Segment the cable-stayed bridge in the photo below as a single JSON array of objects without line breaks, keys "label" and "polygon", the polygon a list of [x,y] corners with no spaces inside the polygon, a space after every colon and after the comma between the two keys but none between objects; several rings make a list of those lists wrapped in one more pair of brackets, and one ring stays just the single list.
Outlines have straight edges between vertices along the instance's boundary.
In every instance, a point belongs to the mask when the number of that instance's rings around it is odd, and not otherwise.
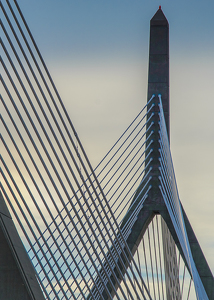
[{"label": "cable-stayed bridge", "polygon": [[5,0],[1,2],[1,178],[0,218],[0,299],[134,299],[214,299],[214,281],[212,275],[179,199],[170,151],[169,140],[169,42],[168,22],[160,8],[151,20],[148,95],[148,100],[145,106],[95,169],[91,165],[76,131],[71,121],[23,15],[17,1]]}]

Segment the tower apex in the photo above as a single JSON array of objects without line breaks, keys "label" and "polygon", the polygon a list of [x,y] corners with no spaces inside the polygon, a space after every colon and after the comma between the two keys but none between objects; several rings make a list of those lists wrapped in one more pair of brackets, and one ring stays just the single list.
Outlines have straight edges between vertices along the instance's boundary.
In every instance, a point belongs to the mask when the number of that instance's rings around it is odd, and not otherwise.
[{"label": "tower apex", "polygon": [[150,21],[151,23],[151,25],[159,26],[166,25],[168,26],[168,22],[161,8],[161,6],[159,6],[159,8],[156,12],[155,14]]}]

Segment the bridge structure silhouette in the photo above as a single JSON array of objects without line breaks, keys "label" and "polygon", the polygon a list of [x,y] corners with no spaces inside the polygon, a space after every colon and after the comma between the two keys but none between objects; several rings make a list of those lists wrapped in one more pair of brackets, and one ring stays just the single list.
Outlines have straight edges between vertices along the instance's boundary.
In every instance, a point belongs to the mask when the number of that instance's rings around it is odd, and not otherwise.
[{"label": "bridge structure silhouette", "polygon": [[0,220],[0,300],[81,299],[210,299],[214,299],[214,279],[179,198],[170,150],[169,93],[169,24],[160,7],[150,22],[150,42],[148,88],[148,102],[94,170],[83,147],[20,8],[16,0],[4,0],[0,2],[1,10],[1,96],[0,135],[1,139]]}]

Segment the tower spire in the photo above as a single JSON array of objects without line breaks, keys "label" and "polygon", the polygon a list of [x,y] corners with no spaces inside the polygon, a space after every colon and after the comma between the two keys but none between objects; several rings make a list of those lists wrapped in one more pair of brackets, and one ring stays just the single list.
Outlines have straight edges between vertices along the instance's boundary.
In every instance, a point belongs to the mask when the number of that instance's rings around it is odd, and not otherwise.
[{"label": "tower spire", "polygon": [[168,134],[169,137],[169,25],[167,20],[160,6],[155,14],[150,21],[150,35],[149,58],[148,86],[148,101],[154,93],[156,95],[156,99],[158,102],[157,95],[161,93],[162,99],[164,112]]}]

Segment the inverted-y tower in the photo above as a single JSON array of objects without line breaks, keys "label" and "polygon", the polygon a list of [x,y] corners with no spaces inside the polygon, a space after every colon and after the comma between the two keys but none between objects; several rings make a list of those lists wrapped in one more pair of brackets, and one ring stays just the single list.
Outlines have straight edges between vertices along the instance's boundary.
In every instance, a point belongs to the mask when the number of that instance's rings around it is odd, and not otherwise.
[{"label": "inverted-y tower", "polygon": [[[148,102],[154,94],[155,96],[153,102],[155,105],[153,110],[154,116],[154,124],[152,129],[154,132],[152,137],[153,141],[152,165],[152,169],[151,173],[152,177],[151,185],[152,187],[137,220],[134,225],[131,233],[128,239],[128,243],[134,254],[141,240],[144,233],[152,219],[157,214],[161,215],[163,220],[162,225],[163,237],[164,241],[164,246],[170,247],[175,256],[175,243],[185,261],[183,253],[174,227],[159,187],[159,169],[160,165],[159,158],[159,154],[158,117],[158,95],[161,94],[166,126],[169,138],[170,127],[169,108],[169,25],[167,20],[160,7],[150,22],[150,36],[149,59],[148,86]],[[182,207],[184,220],[187,232],[189,242],[193,258],[198,272],[209,299],[214,299],[214,279],[196,237],[183,208]],[[176,261],[164,251],[165,261],[166,286],[167,294],[167,299],[173,299],[173,292],[180,300],[180,294],[179,289],[176,295],[176,283],[178,274]],[[174,274],[167,271],[167,265],[170,261],[175,263],[173,264]],[[173,237],[173,241],[169,238],[169,234]],[[170,285],[170,278],[173,279]],[[141,187],[138,189],[140,194]],[[152,104],[147,107],[149,109]]]},{"label": "inverted-y tower", "polygon": [[[167,20],[160,7],[150,22],[150,36],[149,59],[148,86],[148,120],[152,112],[154,114],[153,118],[154,124],[151,129],[147,133],[148,137],[153,130],[152,138],[152,153],[148,159],[152,157],[152,171],[149,172],[152,177],[150,182],[151,188],[136,221],[133,225],[131,233],[127,239],[127,243],[133,255],[137,249],[142,239],[145,232],[155,215],[161,215],[162,221],[163,244],[167,300],[175,299],[181,299],[181,294],[178,279],[179,273],[176,258],[175,245],[176,245],[188,269],[188,267],[176,231],[169,213],[160,190],[160,183],[159,178],[160,174],[159,129],[159,119],[158,112],[159,94],[161,95],[164,114],[168,136],[170,131],[169,116],[169,25]],[[214,279],[206,260],[183,208],[182,207],[184,221],[192,254],[197,270],[205,290],[209,299],[214,299]],[[133,200],[138,199],[144,184],[143,182],[139,187]],[[131,211],[124,218],[123,227],[129,218]],[[149,101],[154,94],[153,102]],[[170,272],[169,263],[173,267]],[[172,250],[167,253],[166,248]],[[150,139],[146,142],[149,146]],[[154,107],[150,110],[152,104]]]}]

